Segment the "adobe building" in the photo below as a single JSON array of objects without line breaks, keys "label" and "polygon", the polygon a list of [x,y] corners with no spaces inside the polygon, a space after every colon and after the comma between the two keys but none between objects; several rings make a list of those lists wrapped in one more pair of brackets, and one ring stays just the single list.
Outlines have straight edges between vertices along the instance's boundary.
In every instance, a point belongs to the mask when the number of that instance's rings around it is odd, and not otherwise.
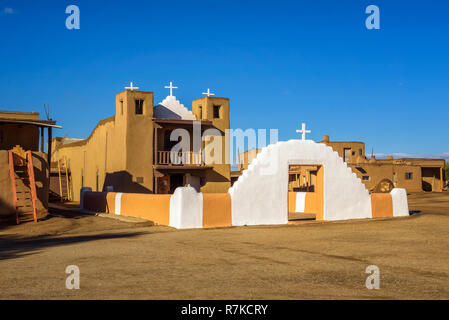
[{"label": "adobe building", "polygon": [[362,142],[346,142],[330,141],[326,134],[321,142],[332,147],[362,181],[370,192],[388,192],[395,188],[403,188],[410,192],[419,192],[424,191],[439,192],[443,191],[444,180],[443,173],[445,163],[444,159],[403,158],[399,159],[394,159],[391,155],[386,159],[376,159],[373,155],[369,160],[365,156],[365,144]]},{"label": "adobe building", "polygon": [[35,187],[37,199],[36,203],[38,218],[46,215],[48,207],[48,192],[49,188],[48,163],[51,162],[51,152],[46,153],[44,150],[44,134],[47,129],[47,135],[51,139],[53,128],[62,128],[56,125],[56,121],[51,120],[39,120],[39,112],[30,112],[0,111],[0,219],[9,219],[15,217],[16,207],[19,212],[28,211],[30,205],[28,197],[21,198],[21,194],[30,194],[30,182],[26,180],[19,180],[20,172],[12,172],[17,180],[15,182],[17,207],[14,206],[14,195],[11,177],[11,168],[9,158],[9,151],[13,149],[14,159],[23,158],[26,151],[31,151],[32,157],[31,161],[34,168],[34,173]]},{"label": "adobe building", "polygon": [[[175,87],[170,84],[170,95],[155,107],[153,101],[153,92],[135,90],[132,86],[116,95],[115,115],[100,121],[87,139],[73,141],[66,138],[55,138],[52,142],[54,149],[54,168],[59,161],[66,163],[72,192],[71,199],[79,202],[81,188],[89,187],[94,191],[106,191],[111,188],[114,192],[172,194],[177,187],[189,185],[202,192],[226,192],[230,186],[230,165],[225,163],[225,155],[227,151],[223,152],[221,164],[210,163],[203,158],[204,147],[215,139],[225,139],[224,133],[229,127],[229,98],[212,97],[208,91],[208,96],[193,100],[191,112],[173,96],[172,91]],[[186,129],[191,138],[190,150],[182,154],[183,159],[190,159],[179,164],[173,163],[170,150],[180,141],[170,141],[170,136],[174,129]],[[193,137],[195,128],[201,128],[199,134],[203,135],[207,129],[215,129],[224,135],[221,137],[212,137],[209,142],[200,139],[200,145],[194,145]]]}]

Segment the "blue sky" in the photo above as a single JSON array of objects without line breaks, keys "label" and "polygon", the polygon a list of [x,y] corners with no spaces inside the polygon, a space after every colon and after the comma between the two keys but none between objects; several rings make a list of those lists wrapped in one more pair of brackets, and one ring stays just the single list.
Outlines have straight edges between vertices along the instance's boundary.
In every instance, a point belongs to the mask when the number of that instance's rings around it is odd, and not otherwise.
[{"label": "blue sky", "polygon": [[[231,104],[231,128],[278,128],[280,140],[300,137],[295,132],[304,121],[312,131],[310,138],[320,142],[325,133],[333,140],[354,140],[366,142],[366,151],[382,154],[437,155],[449,152],[449,7],[449,2],[440,0],[412,1],[388,0],[358,1],[354,0],[314,1],[96,1],[38,1],[0,0],[0,31],[2,47],[0,51],[0,109],[43,112],[43,103],[50,104],[51,114],[64,128],[56,132],[58,136],[86,138],[99,120],[115,114],[115,94],[132,81],[142,89],[155,92],[155,103],[160,102],[169,92],[163,87],[171,81],[180,88],[174,93],[187,107],[209,87],[219,96],[229,97]],[[81,30],[67,30],[65,8],[71,4],[79,5],[81,15]],[[367,30],[365,26],[365,7],[375,3],[380,9],[380,30]]]}]

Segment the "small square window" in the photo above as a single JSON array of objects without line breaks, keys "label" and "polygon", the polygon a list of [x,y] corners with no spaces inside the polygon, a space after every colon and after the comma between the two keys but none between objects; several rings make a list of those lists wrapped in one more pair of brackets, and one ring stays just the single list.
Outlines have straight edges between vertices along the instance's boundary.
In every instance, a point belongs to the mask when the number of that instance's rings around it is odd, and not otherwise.
[{"label": "small square window", "polygon": [[413,173],[411,172],[406,172],[405,175],[405,179],[408,180],[412,180],[413,178]]},{"label": "small square window", "polygon": [[142,100],[138,99],[140,100],[135,100],[135,113],[138,114],[143,114],[143,106],[144,100]]},{"label": "small square window", "polygon": [[144,178],[142,177],[136,177],[136,183],[143,183],[144,182]]},{"label": "small square window", "polygon": [[362,176],[362,181],[369,181],[370,180],[370,176]]},{"label": "small square window", "polygon": [[214,105],[213,108],[213,114],[214,118],[220,118],[220,112],[221,106],[217,105]]}]

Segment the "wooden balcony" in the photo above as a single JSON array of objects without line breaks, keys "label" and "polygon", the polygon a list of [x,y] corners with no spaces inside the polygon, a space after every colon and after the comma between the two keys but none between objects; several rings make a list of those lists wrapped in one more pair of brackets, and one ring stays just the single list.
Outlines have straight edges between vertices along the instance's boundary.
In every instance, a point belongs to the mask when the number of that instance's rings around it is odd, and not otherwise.
[{"label": "wooden balcony", "polygon": [[157,151],[157,157],[155,163],[156,165],[171,166],[204,166],[205,164],[202,158],[202,152],[195,152],[191,151],[185,152],[161,151]]}]

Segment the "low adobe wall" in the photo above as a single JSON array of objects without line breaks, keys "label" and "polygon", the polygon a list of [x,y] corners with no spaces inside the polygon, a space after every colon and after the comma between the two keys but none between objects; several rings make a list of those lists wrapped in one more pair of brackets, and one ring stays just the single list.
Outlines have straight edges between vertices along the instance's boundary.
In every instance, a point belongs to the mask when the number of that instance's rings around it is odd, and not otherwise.
[{"label": "low adobe wall", "polygon": [[[151,220],[157,223],[179,228],[191,228],[258,225],[288,224],[289,212],[315,213],[317,220],[331,221],[408,215],[407,196],[404,189],[394,189],[389,195],[371,196],[361,181],[352,170],[331,147],[308,140],[291,140],[268,145],[260,152],[226,194],[197,193],[192,187],[181,187],[176,189],[173,195],[125,194],[99,194],[101,207],[117,214],[137,216]],[[317,173],[317,184],[315,192],[290,194],[290,208],[287,200],[289,165],[314,165],[319,166]],[[92,208],[98,209],[94,204]]]},{"label": "low adobe wall", "polygon": [[170,195],[142,194],[126,193],[104,192],[88,192],[83,193],[83,209],[96,212],[104,212],[119,215],[137,217],[153,221],[156,224],[165,225],[169,225]]},{"label": "low adobe wall", "polygon": [[[370,195],[371,199],[371,218],[384,218],[393,217],[408,216],[409,214],[406,191],[400,188],[395,188],[389,193],[373,193]],[[319,212],[320,206],[319,207],[316,193],[304,192],[288,192],[288,200],[289,212],[304,213],[315,213]],[[318,213],[315,220],[322,220]]]},{"label": "low adobe wall", "polygon": [[[83,203],[83,208],[91,211],[143,218],[152,221],[156,224],[174,227],[179,229],[192,228],[205,228],[228,227],[237,225],[232,221],[232,201],[230,193],[198,193],[194,188],[188,187],[176,188],[174,195],[121,193],[109,192],[84,192],[82,197]],[[381,218],[405,216],[409,215],[406,193],[404,189],[394,189],[388,194],[370,194],[372,211],[369,218]],[[319,214],[320,207],[317,202],[316,194],[303,192],[288,192],[288,206],[289,212],[306,213],[318,213],[315,220],[324,220]]]},{"label": "low adobe wall", "polygon": [[83,192],[83,209],[96,212],[104,212],[117,215],[137,217],[153,221],[156,224],[170,226],[177,228],[204,228],[227,227],[232,226],[231,207],[231,199],[229,193],[204,194],[196,192],[194,188],[178,188],[173,195],[120,193],[110,192]]}]

